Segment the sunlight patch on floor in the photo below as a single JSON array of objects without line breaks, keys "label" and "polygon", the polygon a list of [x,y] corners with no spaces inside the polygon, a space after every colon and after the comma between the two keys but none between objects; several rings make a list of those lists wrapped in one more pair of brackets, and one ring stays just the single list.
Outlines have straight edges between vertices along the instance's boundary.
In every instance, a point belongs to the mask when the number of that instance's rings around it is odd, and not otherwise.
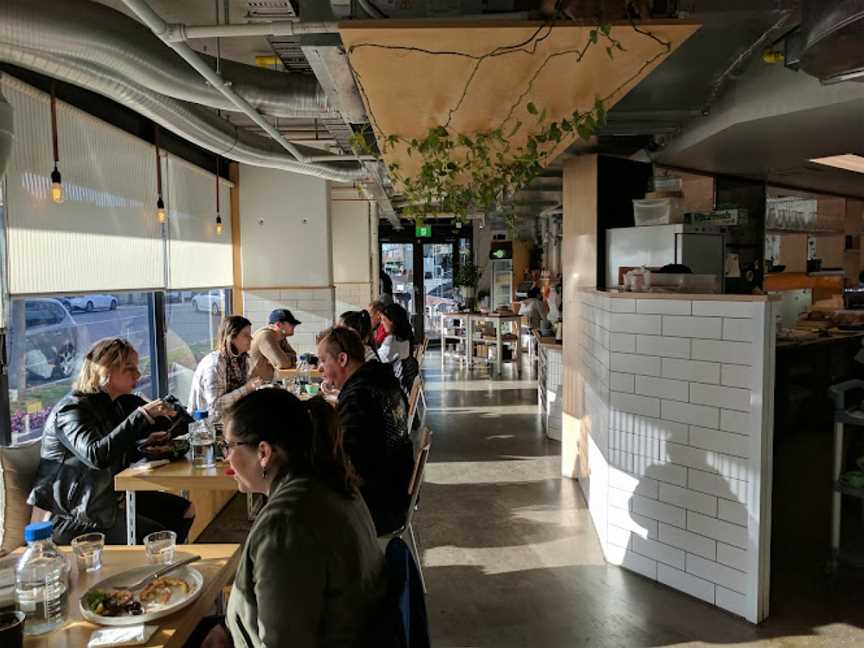
[{"label": "sunlight patch on floor", "polygon": [[[601,566],[605,565],[599,545],[594,541],[594,550],[585,550],[588,543],[580,541],[574,535],[545,542],[511,546],[472,548],[466,548],[447,545],[432,548],[423,551],[423,568],[436,567],[465,566],[481,568],[488,575],[516,572],[535,569],[559,568],[575,566]],[[594,533],[589,527],[585,533]]]},{"label": "sunlight patch on floor", "polygon": [[425,482],[442,485],[497,483],[526,483],[560,478],[560,459],[555,456],[550,457],[516,457],[511,460],[498,460],[475,462],[436,462],[427,464],[425,475]]}]

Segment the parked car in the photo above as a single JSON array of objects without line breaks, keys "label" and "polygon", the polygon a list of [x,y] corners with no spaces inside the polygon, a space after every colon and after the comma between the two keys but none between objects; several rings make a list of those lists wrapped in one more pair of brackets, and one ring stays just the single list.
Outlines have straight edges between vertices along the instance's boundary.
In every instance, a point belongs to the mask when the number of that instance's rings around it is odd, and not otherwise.
[{"label": "parked car", "polygon": [[192,297],[191,301],[193,306],[193,310],[197,312],[208,312],[214,315],[220,315],[223,311],[223,294],[201,293]]},{"label": "parked car", "polygon": [[88,295],[67,297],[63,301],[67,303],[67,307],[70,311],[79,311],[92,312],[95,310],[116,310],[118,306],[118,301],[115,296],[106,294],[86,294]]},{"label": "parked car", "polygon": [[11,318],[13,328],[21,319],[20,309],[24,308],[25,345],[21,352],[17,351],[14,342],[10,341],[10,386],[16,387],[17,373],[23,360],[28,381],[58,380],[68,378],[73,375],[77,367],[78,356],[86,346],[85,333],[58,299],[40,298],[24,300],[13,300]]}]

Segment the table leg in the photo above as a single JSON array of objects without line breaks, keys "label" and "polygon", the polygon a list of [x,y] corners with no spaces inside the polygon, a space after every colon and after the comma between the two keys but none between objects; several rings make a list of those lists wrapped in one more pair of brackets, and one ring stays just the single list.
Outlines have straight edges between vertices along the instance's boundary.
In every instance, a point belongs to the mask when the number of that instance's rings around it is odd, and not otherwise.
[{"label": "table leg", "polygon": [[126,491],[126,515],[127,537],[127,545],[131,546],[136,544],[136,491]]},{"label": "table leg", "polygon": [[522,340],[521,321],[517,319],[515,323],[516,337],[516,359],[517,375],[521,378],[521,366],[522,344]]},{"label": "table leg", "polygon": [[496,318],[495,322],[496,328],[496,360],[495,371],[500,376],[502,369],[503,354],[502,343],[502,334],[501,329],[502,321],[500,318]]},{"label": "table leg", "polygon": [[440,338],[441,360],[441,364],[442,370],[445,363],[446,345],[446,341],[445,337],[446,333],[446,326],[447,320],[446,315],[442,313],[440,317]]},{"label": "table leg", "polygon": [[[839,491],[834,490],[832,500],[831,535],[831,559],[835,566],[839,555],[841,524],[841,517],[842,495]],[[833,475],[834,485],[839,480],[843,467],[843,453],[844,425],[841,423],[835,423],[834,430],[834,452]]]},{"label": "table leg", "polygon": [[466,358],[467,368],[471,369],[473,361],[473,353],[474,355],[473,346],[474,342],[473,337],[473,325],[474,319],[470,315],[467,316],[465,321],[466,339]]}]

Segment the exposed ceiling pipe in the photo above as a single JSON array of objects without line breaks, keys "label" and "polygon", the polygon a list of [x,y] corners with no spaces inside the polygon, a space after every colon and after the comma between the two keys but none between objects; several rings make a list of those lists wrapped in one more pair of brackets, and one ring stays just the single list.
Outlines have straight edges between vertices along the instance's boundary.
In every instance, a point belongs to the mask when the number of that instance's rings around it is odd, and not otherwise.
[{"label": "exposed ceiling pipe", "polygon": [[235,161],[255,166],[275,168],[338,182],[348,183],[369,180],[369,173],[364,169],[343,169],[333,166],[300,163],[277,147],[268,139],[244,132],[207,110],[153,92],[130,80],[119,77],[112,70],[84,62],[67,60],[42,53],[0,44],[0,60],[62,80],[98,93],[126,106],[179,136],[207,150]]},{"label": "exposed ceiling pipe", "polygon": [[[0,41],[10,45],[39,50],[51,55],[69,57],[111,67],[119,74],[158,93],[222,110],[236,111],[237,107],[214,87],[205,82],[187,63],[168,48],[146,27],[131,17],[103,5],[85,0],[1,0],[0,5]],[[315,79],[305,75],[290,74],[222,59],[220,67],[222,79],[231,83],[232,88],[260,112],[282,118],[312,118],[338,115]],[[197,54],[212,68],[215,64],[213,57]]]},{"label": "exposed ceiling pipe", "polygon": [[285,36],[295,36],[303,34],[315,34],[338,33],[338,23],[334,21],[301,22],[295,21],[273,21],[275,22],[237,24],[203,25],[168,24],[164,40],[173,43],[195,39],[214,38],[268,36],[278,37]]},{"label": "exposed ceiling pipe", "polygon": [[[257,124],[276,142],[301,162],[308,163],[307,158],[294,144],[290,142],[243,97],[233,90],[230,81],[226,81],[209,66],[198,53],[185,43],[173,43],[166,40],[165,35],[168,25],[149,5],[146,0],[123,0],[124,4],[146,25],[151,29],[156,36],[170,47],[237,108]],[[332,161],[356,159],[356,156],[333,156]]]}]

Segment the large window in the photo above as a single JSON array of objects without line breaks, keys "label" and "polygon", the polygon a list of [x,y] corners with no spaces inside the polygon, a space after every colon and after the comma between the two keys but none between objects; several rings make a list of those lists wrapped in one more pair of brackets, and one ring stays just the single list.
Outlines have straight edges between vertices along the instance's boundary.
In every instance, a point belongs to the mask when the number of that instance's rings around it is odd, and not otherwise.
[{"label": "large window", "polygon": [[166,293],[166,354],[168,381],[168,388],[182,403],[187,404],[194,370],[200,360],[213,349],[219,326],[229,303],[227,289],[214,289],[207,291],[175,291]]},{"label": "large window", "polygon": [[94,342],[104,337],[123,337],[129,340],[139,352],[139,365],[142,375],[136,391],[145,398],[155,397],[151,369],[153,362],[151,356],[152,327],[149,312],[150,295],[146,293],[101,293],[52,297],[15,298],[11,301],[10,328],[7,338],[9,366],[9,395],[12,418],[11,424],[12,442],[17,443],[40,437],[49,411],[70,389],[78,373],[83,356]]}]

